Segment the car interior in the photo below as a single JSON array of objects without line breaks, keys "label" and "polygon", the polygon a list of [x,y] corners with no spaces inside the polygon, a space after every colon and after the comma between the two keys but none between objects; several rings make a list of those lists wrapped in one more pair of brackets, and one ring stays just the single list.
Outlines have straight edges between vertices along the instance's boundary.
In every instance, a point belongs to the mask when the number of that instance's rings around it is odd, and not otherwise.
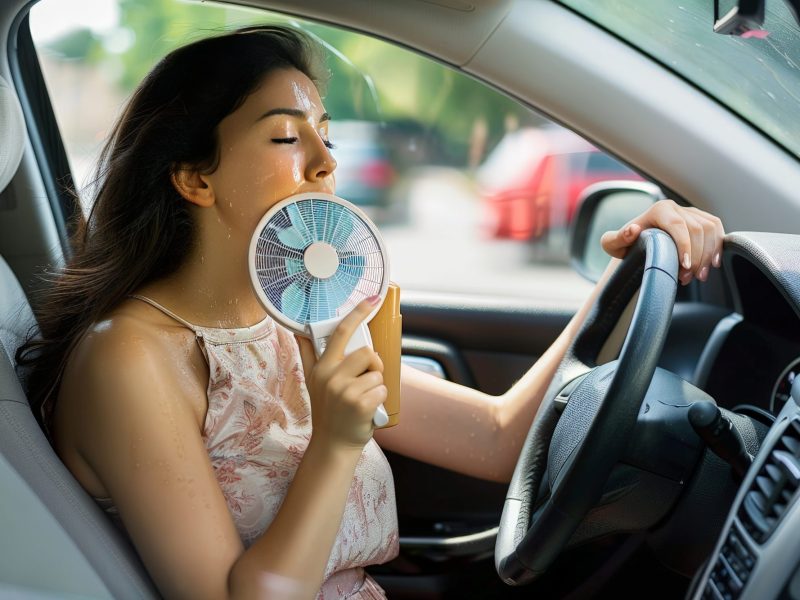
[{"label": "car interior", "polygon": [[[230,2],[361,33],[395,44],[475,79],[568,128],[632,168],[651,183],[636,190],[652,198],[667,197],[721,216],[727,232],[721,265],[704,284],[675,285],[677,258],[665,235],[645,236],[601,298],[597,316],[585,326],[552,387],[552,419],[546,434],[533,428],[511,485],[472,478],[387,451],[395,482],[400,526],[400,557],[367,569],[391,598],[598,598],[631,594],[657,598],[800,598],[800,377],[800,163],[799,157],[698,86],[577,9],[578,1],[526,0],[301,0],[242,0]],[[69,235],[74,183],[61,134],[30,31],[31,0],[8,0],[0,5],[0,466],[0,596],[24,598],[160,598],[133,547],[60,462],[26,403],[25,372],[16,365],[15,351],[37,326],[29,299],[70,256]],[[574,307],[507,297],[500,288],[478,295],[406,289],[402,297],[404,362],[490,394],[503,394],[552,343],[574,315]],[[577,261],[597,239],[587,235],[606,198],[640,183],[620,182],[587,191],[573,227],[572,256]],[[635,404],[615,412],[602,400],[613,368],[642,393]],[[585,439],[604,440],[600,450],[586,450]]]}]

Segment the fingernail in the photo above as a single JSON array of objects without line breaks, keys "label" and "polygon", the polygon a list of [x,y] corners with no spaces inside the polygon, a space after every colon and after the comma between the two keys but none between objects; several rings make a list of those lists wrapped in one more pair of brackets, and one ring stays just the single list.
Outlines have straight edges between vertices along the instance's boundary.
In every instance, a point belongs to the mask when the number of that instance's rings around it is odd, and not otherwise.
[{"label": "fingernail", "polygon": [[720,265],[720,255],[718,251],[714,256],[713,259],[713,264],[715,267],[719,267]]},{"label": "fingernail", "polygon": [[630,236],[632,233],[632,227],[633,226],[630,225],[626,226],[623,232],[623,235],[626,237],[630,237]]},{"label": "fingernail", "polygon": [[698,278],[702,281],[706,281],[708,274],[708,267],[703,266],[698,275]]},{"label": "fingernail", "polygon": [[691,261],[688,253],[684,253],[683,258],[683,264],[684,268],[689,269],[691,266]]},{"label": "fingernail", "polygon": [[368,302],[373,305],[377,304],[380,300],[381,296],[377,294],[367,298]]},{"label": "fingernail", "polygon": [[679,279],[682,285],[687,285],[691,280],[692,276],[691,272],[687,272],[680,276]]}]

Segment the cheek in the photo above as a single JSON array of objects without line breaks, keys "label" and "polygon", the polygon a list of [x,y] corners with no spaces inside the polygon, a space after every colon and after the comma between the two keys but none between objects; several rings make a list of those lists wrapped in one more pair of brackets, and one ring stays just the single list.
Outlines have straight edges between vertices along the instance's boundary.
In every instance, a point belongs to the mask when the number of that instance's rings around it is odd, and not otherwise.
[{"label": "cheek", "polygon": [[231,207],[245,212],[266,210],[265,203],[272,204],[294,193],[304,183],[304,172],[302,166],[302,155],[298,152],[287,152],[266,152],[256,156],[251,152],[246,155],[235,156],[232,154],[228,156],[219,189],[223,197],[223,201]]},{"label": "cheek", "polygon": [[260,179],[270,186],[283,198],[294,189],[303,183],[304,176],[302,165],[302,155],[298,152],[293,152],[289,153],[283,153],[270,159],[270,168],[263,170]]}]

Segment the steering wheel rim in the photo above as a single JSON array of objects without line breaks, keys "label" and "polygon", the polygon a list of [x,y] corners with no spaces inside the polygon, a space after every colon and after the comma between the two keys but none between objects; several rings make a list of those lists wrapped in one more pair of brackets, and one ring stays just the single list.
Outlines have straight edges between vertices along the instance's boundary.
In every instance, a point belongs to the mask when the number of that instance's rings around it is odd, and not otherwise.
[{"label": "steering wheel rim", "polygon": [[[641,404],[649,386],[669,328],[677,288],[678,262],[676,246],[669,235],[658,229],[644,230],[607,282],[560,364],[538,410],[525,441],[506,496],[495,548],[495,567],[501,579],[510,585],[525,585],[543,574],[564,548],[580,522],[598,498],[612,468],[624,451],[635,426]],[[595,363],[598,352],[638,289],[639,295],[629,329],[617,360],[600,366]],[[571,397],[562,416],[556,409],[556,398]]]}]

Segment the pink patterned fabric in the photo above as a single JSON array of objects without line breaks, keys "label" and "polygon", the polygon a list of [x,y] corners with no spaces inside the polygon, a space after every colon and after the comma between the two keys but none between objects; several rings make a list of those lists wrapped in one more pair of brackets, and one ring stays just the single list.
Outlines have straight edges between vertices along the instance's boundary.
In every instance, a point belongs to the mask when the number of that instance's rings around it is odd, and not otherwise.
[{"label": "pink patterned fabric", "polygon": [[[141,297],[145,301],[180,321],[195,332],[209,364],[208,407],[203,436],[216,476],[244,544],[247,548],[266,530],[276,515],[305,451],[311,435],[310,402],[298,349],[292,334],[269,317],[254,327],[228,330],[193,326],[152,301]],[[317,600],[386,598],[383,591],[363,570],[363,566],[387,562],[398,554],[398,531],[394,487],[389,464],[375,441],[370,439],[358,462],[340,527],[325,573],[325,580]]]}]

